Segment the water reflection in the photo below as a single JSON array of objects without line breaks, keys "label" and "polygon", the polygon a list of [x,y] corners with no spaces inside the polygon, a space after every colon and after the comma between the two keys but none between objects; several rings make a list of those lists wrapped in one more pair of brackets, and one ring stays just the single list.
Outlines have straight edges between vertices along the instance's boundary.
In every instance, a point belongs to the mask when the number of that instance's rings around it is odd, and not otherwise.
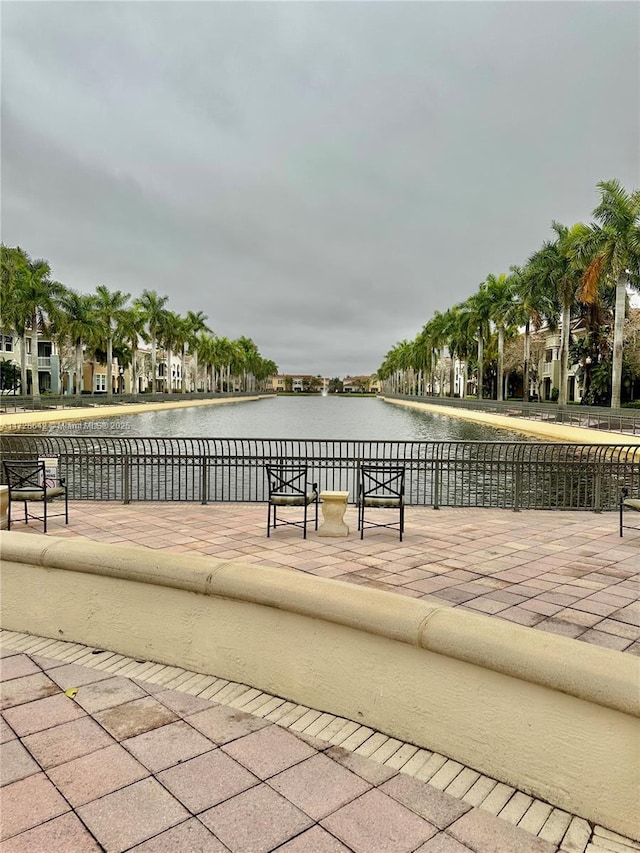
[{"label": "water reflection", "polygon": [[[374,398],[333,396],[301,397],[288,396],[254,401],[192,407],[121,416],[116,419],[101,419],[102,435],[117,434],[123,436],[265,438],[455,441],[501,441],[528,440],[523,434],[445,416],[394,405]],[[66,434],[82,434],[81,423],[57,424],[46,431]]]}]

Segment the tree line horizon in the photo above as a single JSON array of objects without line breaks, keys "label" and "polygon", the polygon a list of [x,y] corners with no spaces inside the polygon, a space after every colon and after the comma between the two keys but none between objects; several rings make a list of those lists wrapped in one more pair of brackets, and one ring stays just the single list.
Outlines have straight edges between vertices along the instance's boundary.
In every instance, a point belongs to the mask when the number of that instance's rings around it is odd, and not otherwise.
[{"label": "tree line horizon", "polygon": [[[138,366],[137,351],[141,341],[151,345],[151,378],[153,392],[160,390],[158,386],[168,383],[167,390],[171,391],[171,361],[174,354],[181,356],[181,392],[186,393],[186,354],[190,353],[194,366],[194,388],[198,390],[198,365],[204,369],[204,390],[229,390],[238,378],[243,390],[252,391],[257,384],[279,371],[275,362],[262,356],[253,340],[245,335],[235,340],[214,334],[207,324],[208,316],[201,311],[189,311],[183,316],[167,308],[168,297],[146,289],[130,303],[131,295],[99,285],[93,294],[83,294],[53,279],[49,262],[43,259],[32,259],[23,248],[1,245],[1,268],[3,296],[0,306],[0,330],[16,334],[20,349],[20,385],[22,393],[28,388],[26,343],[27,335],[31,336],[31,372],[33,397],[39,396],[37,346],[39,333],[49,333],[60,349],[69,347],[75,351],[75,366],[70,370],[75,376],[75,396],[82,395],[85,355],[93,363],[107,364],[106,396],[113,395],[113,359],[117,357],[119,365],[131,368],[133,393],[138,393]],[[167,352],[168,376],[159,378],[157,374],[157,351],[159,347]]]},{"label": "tree line horizon", "polygon": [[[617,179],[599,182],[600,202],[592,212],[592,223],[577,223],[570,228],[553,220],[551,227],[554,235],[529,257],[523,266],[511,266],[508,274],[489,274],[473,295],[443,312],[437,311],[412,341],[402,340],[388,351],[376,374],[388,389],[421,395],[438,384],[441,395],[445,384],[443,354],[446,348],[450,357],[449,394],[454,395],[453,371],[455,358],[461,363],[465,391],[469,371],[475,372],[479,400],[488,395],[495,384],[495,400],[505,399],[505,343],[524,329],[521,369],[524,401],[530,400],[531,352],[531,333],[544,327],[560,334],[560,385],[556,394],[559,405],[567,404],[569,359],[580,367],[585,403],[618,407],[640,377],[640,356],[629,348],[626,359],[623,345],[628,307],[627,288],[640,292],[640,190],[627,191]],[[571,324],[578,320],[584,333],[572,339]]]}]

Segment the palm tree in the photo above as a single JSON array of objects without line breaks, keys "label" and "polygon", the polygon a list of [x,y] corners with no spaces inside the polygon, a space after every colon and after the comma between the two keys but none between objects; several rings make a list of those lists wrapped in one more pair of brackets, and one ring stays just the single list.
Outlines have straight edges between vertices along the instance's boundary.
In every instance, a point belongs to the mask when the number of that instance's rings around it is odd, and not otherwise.
[{"label": "palm tree", "polygon": [[582,278],[585,301],[593,300],[595,291],[610,282],[615,284],[614,338],[611,383],[611,408],[619,408],[621,403],[623,337],[626,308],[626,289],[628,285],[637,290],[640,286],[640,189],[628,193],[616,179],[597,183],[601,193],[601,203],[592,211],[597,223],[577,226],[569,253],[574,262],[585,267]]},{"label": "palm tree", "polygon": [[139,305],[136,303],[123,311],[120,318],[120,330],[125,340],[129,342],[129,346],[131,351],[131,388],[134,395],[138,395],[138,350],[140,339],[147,340],[145,329],[145,317]]},{"label": "palm tree", "polygon": [[172,376],[172,358],[173,354],[181,345],[183,338],[182,318],[176,313],[172,311],[164,311],[160,322],[159,333],[159,339],[167,353],[167,365],[165,381],[165,393],[172,393],[173,389]]},{"label": "palm tree", "polygon": [[515,278],[502,274],[496,276],[490,274],[486,280],[487,292],[492,304],[491,311],[491,318],[496,327],[498,335],[497,384],[497,392],[496,396],[498,401],[503,401],[505,380],[504,369],[504,351],[505,339],[508,333],[513,330],[514,323],[518,320],[519,306],[516,300],[515,287]]},{"label": "palm tree", "polygon": [[557,308],[561,314],[560,365],[559,393],[558,400],[559,405],[566,405],[568,388],[568,366],[570,335],[571,314],[581,289],[582,272],[570,259],[570,253],[574,244],[576,231],[554,221],[551,225],[557,236],[555,242],[548,241],[530,258],[528,266],[530,275],[535,278],[535,288],[546,289],[553,294]]},{"label": "palm tree", "polygon": [[29,313],[21,303],[19,299],[20,285],[26,275],[29,258],[26,252],[19,247],[12,248],[1,244],[1,275],[3,297],[0,301],[0,325],[4,330],[14,332],[18,339],[18,345],[20,356],[20,386],[22,395],[27,393],[26,331],[29,325],[30,317]]},{"label": "palm tree", "polygon": [[108,398],[113,395],[113,341],[117,328],[123,317],[126,304],[131,295],[118,291],[111,291],[103,285],[96,287],[95,316],[100,328],[99,334],[106,343],[107,379],[106,393]]},{"label": "palm tree", "polygon": [[95,334],[97,301],[94,296],[81,294],[73,290],[69,289],[61,296],[55,318],[55,324],[61,337],[69,339],[75,351],[75,396],[80,397],[83,389],[84,361],[84,351],[85,343]]},{"label": "palm tree", "polygon": [[140,308],[145,319],[151,343],[151,372],[152,376],[151,385],[152,392],[155,393],[157,389],[157,369],[156,365],[157,359],[157,340],[165,311],[164,307],[168,300],[168,297],[159,297],[155,291],[151,291],[144,289],[141,297],[136,300],[135,305]]},{"label": "palm tree", "polygon": [[33,397],[38,399],[40,395],[38,371],[38,335],[40,330],[44,328],[49,314],[55,310],[56,301],[64,294],[65,290],[63,285],[51,279],[51,270],[48,262],[42,259],[31,260],[26,255],[27,261],[17,280],[17,287],[12,295],[16,300],[15,315],[22,323],[27,316],[31,332],[31,358],[32,392]]},{"label": "palm tree", "polygon": [[188,343],[189,351],[192,355],[193,369],[193,390],[198,391],[198,336],[203,333],[210,333],[211,329],[207,326],[206,321],[209,318],[201,311],[194,312],[189,310],[186,315],[186,321],[189,335],[187,343]]},{"label": "palm tree", "polygon": [[483,399],[484,361],[484,344],[489,335],[489,325],[492,307],[490,297],[487,291],[487,285],[483,281],[477,291],[466,302],[467,309],[470,313],[469,323],[475,328],[475,334],[477,342],[477,399]]}]

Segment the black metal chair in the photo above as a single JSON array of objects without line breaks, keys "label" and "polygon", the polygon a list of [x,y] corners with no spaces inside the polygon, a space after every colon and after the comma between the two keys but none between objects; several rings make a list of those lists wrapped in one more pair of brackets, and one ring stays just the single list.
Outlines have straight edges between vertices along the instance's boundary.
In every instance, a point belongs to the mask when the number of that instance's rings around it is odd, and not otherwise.
[{"label": "black metal chair", "polygon": [[636,530],[640,530],[640,525],[636,526],[625,522],[625,514],[627,510],[634,510],[640,512],[640,496],[637,498],[629,497],[629,491],[625,486],[621,492],[619,511],[620,533],[621,538],[623,535],[623,528]]},{"label": "black metal chair", "polygon": [[[362,464],[359,469],[359,476],[357,500],[358,518],[358,528],[360,532],[360,538],[363,539],[365,527],[385,527],[393,529],[399,529],[399,537],[402,542],[404,529],[404,505],[405,471],[404,466],[381,465],[373,465]],[[399,510],[399,521],[391,523],[381,523],[365,521],[365,510],[374,508],[395,509]]]},{"label": "black metal chair", "polygon": [[[311,504],[315,504],[315,529],[318,530],[318,512],[319,496],[317,484],[309,481],[306,466],[284,465],[267,465],[265,468],[268,481],[268,505],[267,534],[269,538],[271,526],[275,529],[278,523],[303,528],[303,539],[307,537],[308,508]],[[278,517],[277,513],[278,507],[304,507],[303,519],[294,521]]]},{"label": "black metal chair", "polygon": [[[46,480],[46,464],[44,460],[15,460],[3,462],[6,482],[9,489],[8,514],[8,530],[10,530],[12,518],[11,507],[13,501],[22,501],[24,505],[24,515],[25,525],[31,519],[42,521],[46,534],[48,518],[65,515],[65,524],[68,524],[68,499],[67,488],[64,478],[60,478],[52,485]],[[48,513],[48,502],[60,497],[64,497],[64,512],[56,513]],[[28,513],[27,504],[32,502],[41,503],[43,507],[43,516]]]}]

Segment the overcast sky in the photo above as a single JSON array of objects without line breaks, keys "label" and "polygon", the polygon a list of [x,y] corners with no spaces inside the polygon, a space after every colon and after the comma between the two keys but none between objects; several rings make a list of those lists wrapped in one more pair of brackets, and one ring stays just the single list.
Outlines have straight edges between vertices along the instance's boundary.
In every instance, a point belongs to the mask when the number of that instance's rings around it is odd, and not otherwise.
[{"label": "overcast sky", "polygon": [[338,2],[334,3],[88,2],[2,2],[2,241],[49,260],[55,278],[84,293],[100,284],[138,296],[145,287],[166,296],[173,311],[203,310],[217,335],[253,337],[263,356],[274,359],[282,371],[332,375],[373,373],[396,341],[414,337],[433,314],[469,297],[485,277],[524,262],[550,235],[550,221],[587,221],[598,200],[597,181],[617,177],[629,189],[640,186],[640,5],[634,2]]}]

